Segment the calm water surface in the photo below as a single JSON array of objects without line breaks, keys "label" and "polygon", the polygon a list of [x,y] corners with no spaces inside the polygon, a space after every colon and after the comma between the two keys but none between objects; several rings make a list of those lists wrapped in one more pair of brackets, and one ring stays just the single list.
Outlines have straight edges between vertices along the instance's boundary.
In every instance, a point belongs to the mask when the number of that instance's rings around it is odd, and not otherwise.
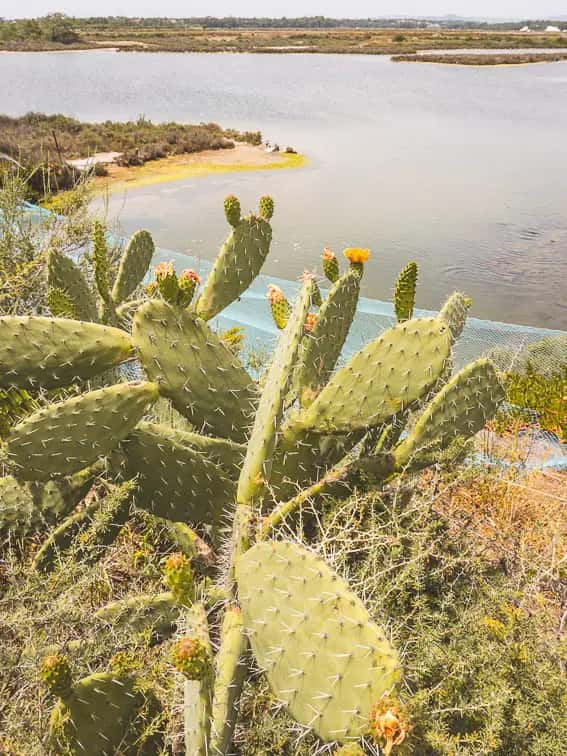
[{"label": "calm water surface", "polygon": [[399,267],[414,258],[421,266],[420,306],[435,307],[456,287],[464,290],[474,298],[474,315],[491,319],[567,329],[567,62],[520,67],[472,68],[393,63],[381,56],[148,54],[99,52],[0,55],[0,110],[17,116],[27,111],[60,112],[86,120],[131,119],[143,115],[154,120],[213,121],[242,129],[261,129],[265,136],[283,146],[290,144],[310,157],[307,169],[221,175],[138,189],[113,198],[110,211],[119,213],[125,234],[143,226],[153,231],[157,245],[212,259],[226,232],[221,202],[228,192],[238,193],[245,208],[253,208],[259,195],[270,192],[278,202],[274,225],[274,248],[266,271],[290,279],[315,264],[323,247],[365,246],[374,252],[365,279],[365,295],[388,299]]}]

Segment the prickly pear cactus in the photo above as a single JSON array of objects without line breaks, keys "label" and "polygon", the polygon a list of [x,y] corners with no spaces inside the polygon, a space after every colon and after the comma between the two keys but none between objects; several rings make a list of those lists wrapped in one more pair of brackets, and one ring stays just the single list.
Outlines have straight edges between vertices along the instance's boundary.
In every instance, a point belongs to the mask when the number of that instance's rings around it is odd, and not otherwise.
[{"label": "prickly pear cactus", "polygon": [[133,324],[132,338],[138,350],[141,362],[150,379],[156,381],[162,395],[170,399],[175,407],[198,429],[237,441],[243,440],[254,413],[256,388],[251,378],[235,356],[209,327],[192,312],[173,307],[166,302],[157,300],[145,303],[136,313]]},{"label": "prickly pear cactus", "polygon": [[[248,215],[240,220],[240,206],[236,198],[229,198],[225,204],[227,218],[233,229],[224,244],[205,283],[202,293],[196,305],[197,314],[203,319],[208,320],[215,316],[241,295],[250,285],[259,273],[269,252],[272,236],[272,231],[269,221],[273,213],[273,200],[270,204],[267,197],[262,199],[259,215]],[[268,215],[262,217],[263,212]]]},{"label": "prickly pear cactus", "polygon": [[11,476],[0,477],[0,539],[8,538],[17,539],[39,532],[58,522],[70,512],[87,492],[91,482],[91,477],[88,473],[57,481],[50,481],[44,484],[38,483],[26,484],[20,483]]},{"label": "prickly pear cactus", "polygon": [[120,384],[84,394],[49,406],[31,415],[13,429],[7,440],[6,449],[7,458],[17,477],[23,480],[48,481],[52,478],[65,476],[82,470],[109,453],[138,423],[149,405],[159,397],[155,383],[134,383]]},{"label": "prickly pear cactus", "polygon": [[71,303],[77,316],[80,320],[96,322],[98,318],[96,303],[85,278],[79,267],[64,253],[53,248],[49,251],[47,269],[48,274],[47,279],[48,289],[60,290]]},{"label": "prickly pear cactus", "polygon": [[396,465],[402,468],[415,457],[418,462],[420,454],[425,454],[443,449],[460,436],[470,438],[483,428],[488,420],[493,417],[505,397],[505,393],[491,362],[486,359],[480,359],[468,365],[450,380],[433,399],[418,419],[414,428],[395,450]]},{"label": "prickly pear cactus", "polygon": [[177,443],[174,435],[163,431],[162,426],[145,423],[138,426],[111,455],[110,466],[121,479],[126,480],[136,478],[138,483],[137,506],[153,514],[173,520],[187,521],[197,524],[218,525],[225,509],[234,501],[235,487],[217,463],[193,448]]},{"label": "prickly pear cactus", "polygon": [[381,629],[371,622],[367,610],[346,584],[322,559],[300,546],[290,542],[259,542],[238,559],[236,567],[238,590],[245,625],[256,660],[264,670],[274,695],[285,704],[291,715],[301,724],[310,727],[325,741],[347,742],[366,733],[371,709],[375,702],[394,688],[400,677],[399,658]]},{"label": "prickly pear cactus", "polygon": [[350,271],[336,281],[323,304],[310,334],[305,338],[295,378],[297,390],[302,406],[306,407],[314,400],[321,389],[327,383],[340,355],[354,318],[358,302],[360,287],[360,276]]},{"label": "prickly pear cactus", "polygon": [[401,272],[397,280],[394,293],[394,306],[398,322],[403,322],[409,320],[413,317],[418,271],[418,265],[414,262],[410,262]]},{"label": "prickly pear cactus", "polygon": [[355,355],[348,364],[335,373],[315,400],[298,420],[298,427],[319,433],[330,434],[365,429],[383,423],[421,397],[434,387],[443,371],[450,355],[451,345],[451,335],[448,327],[445,323],[434,318],[424,318],[409,321],[389,329]]},{"label": "prickly pear cactus", "polygon": [[[163,744],[163,735],[149,734],[146,739],[143,734],[147,727],[151,733],[151,723],[160,716],[160,705],[153,694],[143,692],[134,679],[109,673],[98,673],[87,676],[65,690],[57,684],[50,689],[55,694],[59,693],[60,699],[52,713],[50,725],[50,744],[57,754],[90,754],[104,756],[113,756],[118,752],[127,756],[138,756],[158,753]],[[63,677],[59,674],[58,681]]]},{"label": "prickly pear cactus", "polygon": [[121,330],[97,324],[59,318],[2,316],[0,320],[0,387],[35,387],[50,388],[69,385],[78,379],[87,380],[124,361],[130,354],[132,345],[127,334]]},{"label": "prickly pear cactus", "polygon": [[292,379],[293,370],[303,334],[304,321],[310,305],[312,293],[312,281],[308,277],[304,283],[293,312],[276,348],[275,355],[266,377],[264,387],[247,447],[247,451],[238,483],[237,500],[238,504],[250,504],[260,499],[265,489],[266,482],[269,478],[273,454],[277,439],[277,430],[281,423],[286,395]]},{"label": "prickly pear cactus", "polygon": [[460,337],[466,322],[468,312],[471,306],[472,302],[470,298],[459,292],[454,292],[448,299],[439,313],[438,318],[448,324],[454,340]]},{"label": "prickly pear cactus", "polygon": [[118,270],[112,291],[112,298],[115,304],[119,304],[131,296],[142,282],[149,269],[155,250],[154,242],[149,232],[145,230],[138,230],[130,239],[121,257]]}]

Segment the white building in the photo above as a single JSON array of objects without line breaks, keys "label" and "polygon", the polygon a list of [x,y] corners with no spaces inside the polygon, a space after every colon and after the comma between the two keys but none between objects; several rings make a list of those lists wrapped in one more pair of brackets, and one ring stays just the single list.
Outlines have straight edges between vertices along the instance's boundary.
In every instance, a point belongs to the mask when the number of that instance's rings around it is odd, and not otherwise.
[{"label": "white building", "polygon": [[549,25],[545,30],[545,32],[553,33],[558,32],[556,33],[561,33],[561,31],[559,27]]}]

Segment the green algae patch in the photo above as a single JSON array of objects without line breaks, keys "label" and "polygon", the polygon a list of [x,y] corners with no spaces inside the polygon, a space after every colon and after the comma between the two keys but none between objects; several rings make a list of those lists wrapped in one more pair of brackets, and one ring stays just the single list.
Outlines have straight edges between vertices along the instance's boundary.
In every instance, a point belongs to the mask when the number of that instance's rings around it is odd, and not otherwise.
[{"label": "green algae patch", "polygon": [[173,182],[190,178],[201,178],[215,174],[252,171],[300,168],[307,164],[307,157],[300,154],[283,152],[269,153],[255,146],[241,144],[231,150],[215,151],[211,150],[200,153],[170,157],[149,162],[139,167],[125,167],[114,165],[109,166],[108,176],[94,179],[95,188],[112,193],[126,189]]}]

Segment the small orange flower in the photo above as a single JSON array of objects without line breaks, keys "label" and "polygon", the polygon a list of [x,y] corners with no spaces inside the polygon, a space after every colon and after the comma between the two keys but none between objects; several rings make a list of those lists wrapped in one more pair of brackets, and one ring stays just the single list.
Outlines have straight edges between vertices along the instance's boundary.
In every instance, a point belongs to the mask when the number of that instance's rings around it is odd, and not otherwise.
[{"label": "small orange flower", "polygon": [[352,263],[359,264],[367,262],[370,256],[370,250],[361,248],[348,248],[344,250],[344,256]]},{"label": "small orange flower", "polygon": [[330,248],[325,247],[322,254],[322,259],[325,260],[329,261],[335,259],[335,255],[334,254]]}]

